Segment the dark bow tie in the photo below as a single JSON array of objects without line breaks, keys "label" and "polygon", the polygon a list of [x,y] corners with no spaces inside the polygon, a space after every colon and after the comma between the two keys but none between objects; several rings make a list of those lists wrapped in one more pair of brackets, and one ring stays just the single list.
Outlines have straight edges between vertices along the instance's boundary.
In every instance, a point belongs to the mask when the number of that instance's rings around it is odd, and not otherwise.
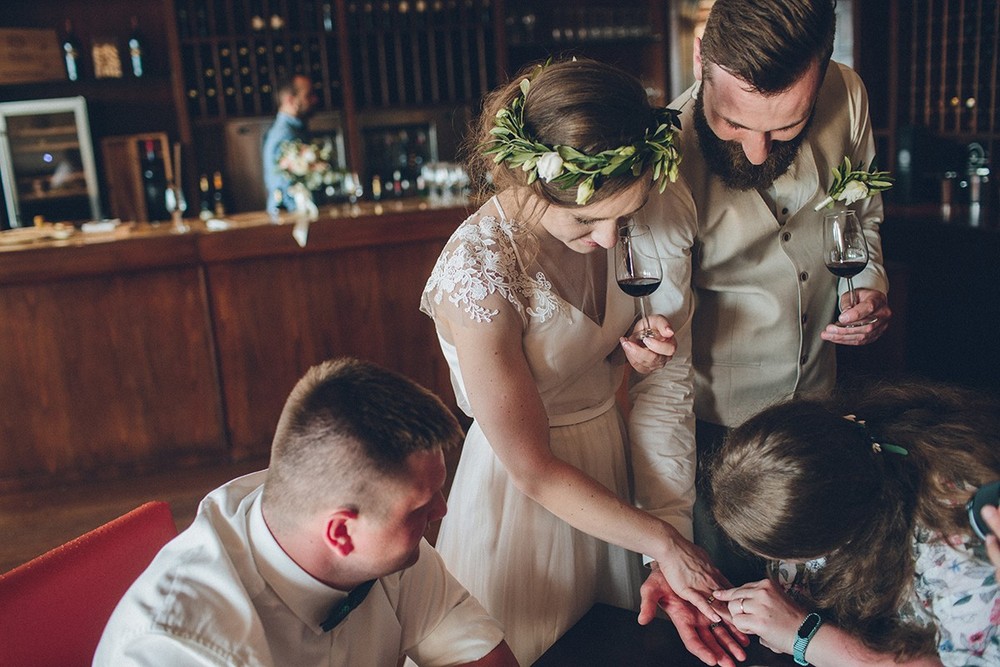
[{"label": "dark bow tie", "polygon": [[374,579],[361,584],[354,589],[350,591],[346,598],[337,603],[331,610],[326,618],[321,624],[321,630],[328,632],[342,622],[352,610],[363,602],[376,580]]}]

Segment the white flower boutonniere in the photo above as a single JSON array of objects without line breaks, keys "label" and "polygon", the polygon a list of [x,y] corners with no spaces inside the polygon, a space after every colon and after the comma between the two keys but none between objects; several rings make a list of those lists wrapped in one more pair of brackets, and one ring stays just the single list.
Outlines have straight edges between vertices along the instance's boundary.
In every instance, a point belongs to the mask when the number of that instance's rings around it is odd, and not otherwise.
[{"label": "white flower boutonniere", "polygon": [[887,171],[877,171],[870,165],[868,169],[853,169],[849,158],[845,156],[843,163],[838,167],[833,169],[834,181],[828,192],[828,196],[814,207],[815,212],[830,205],[835,201],[841,201],[848,205],[877,193],[884,191],[892,187],[894,180]]}]

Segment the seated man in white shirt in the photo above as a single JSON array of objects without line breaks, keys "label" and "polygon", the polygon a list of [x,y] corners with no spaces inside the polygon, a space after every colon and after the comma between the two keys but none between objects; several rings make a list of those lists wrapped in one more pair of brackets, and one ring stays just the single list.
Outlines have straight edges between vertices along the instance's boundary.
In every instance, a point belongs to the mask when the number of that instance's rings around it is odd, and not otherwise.
[{"label": "seated man in white shirt", "polygon": [[404,654],[420,665],[517,665],[499,626],[445,568],[438,554],[422,537],[428,524],[447,512],[442,491],[446,476],[443,449],[461,442],[461,430],[453,415],[434,395],[408,379],[367,362],[341,358],[311,368],[291,392],[276,428],[269,468],[234,480],[211,492],[202,502],[192,526],[166,545],[117,605],[98,647],[94,665],[150,665],[285,666],[338,665],[395,667]]}]

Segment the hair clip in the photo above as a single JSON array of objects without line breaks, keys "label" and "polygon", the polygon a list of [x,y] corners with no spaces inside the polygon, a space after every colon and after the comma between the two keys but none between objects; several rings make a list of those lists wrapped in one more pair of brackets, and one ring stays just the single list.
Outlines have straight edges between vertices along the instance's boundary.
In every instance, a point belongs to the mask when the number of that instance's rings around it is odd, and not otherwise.
[{"label": "hair clip", "polygon": [[844,416],[844,418],[854,423],[864,431],[866,437],[871,443],[873,453],[882,453],[883,449],[892,453],[902,456],[908,456],[908,451],[906,448],[893,444],[877,442],[869,430],[865,421],[857,418],[856,415],[849,414]]},{"label": "hair clip", "polygon": [[881,453],[883,449],[895,454],[902,456],[908,456],[908,450],[902,447],[896,445],[885,443],[879,443],[872,440],[872,449],[877,453]]}]

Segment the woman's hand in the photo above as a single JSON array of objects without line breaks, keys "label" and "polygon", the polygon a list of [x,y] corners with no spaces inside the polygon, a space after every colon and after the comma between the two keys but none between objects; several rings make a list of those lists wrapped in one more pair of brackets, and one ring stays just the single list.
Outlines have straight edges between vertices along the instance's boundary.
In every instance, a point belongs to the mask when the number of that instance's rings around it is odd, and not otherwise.
[{"label": "woman's hand", "polygon": [[762,644],[773,651],[792,655],[796,633],[808,612],[794,603],[776,583],[769,579],[765,579],[736,588],[714,592],[714,598],[726,602],[736,628],[745,633],[758,635]]},{"label": "woman's hand", "polygon": [[[670,548],[656,558],[660,570],[668,586],[678,596],[692,605],[712,622],[722,622],[728,620],[730,615],[724,604],[720,605],[712,599],[712,592],[730,585],[724,576],[711,563],[706,552],[700,547],[685,539],[672,529],[673,535],[670,539]],[[655,558],[658,554],[651,553]]]},{"label": "woman's hand", "polygon": [[[648,374],[663,367],[672,357],[677,348],[674,332],[668,320],[663,315],[651,315],[646,319],[637,321],[632,331],[628,337],[621,337],[620,342],[629,364],[638,372],[642,374]],[[641,338],[640,333],[648,327],[655,332],[654,336]]]}]

